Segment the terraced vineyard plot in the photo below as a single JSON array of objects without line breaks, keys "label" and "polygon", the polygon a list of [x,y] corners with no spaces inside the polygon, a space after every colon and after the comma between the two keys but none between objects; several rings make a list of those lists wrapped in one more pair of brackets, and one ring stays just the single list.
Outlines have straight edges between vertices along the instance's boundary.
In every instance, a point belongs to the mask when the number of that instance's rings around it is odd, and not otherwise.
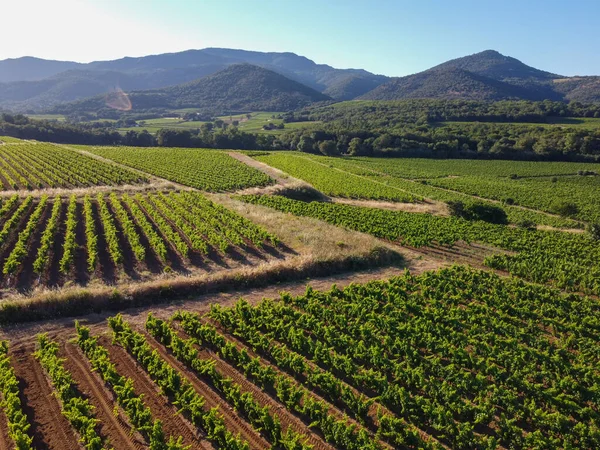
[{"label": "terraced vineyard plot", "polygon": [[577,210],[572,215],[580,220],[596,222],[600,220],[600,177],[596,176],[576,176],[538,177],[515,179],[506,178],[490,178],[467,176],[456,178],[443,178],[432,180],[430,184],[478,196],[503,201],[508,200],[512,203],[553,213],[558,205],[572,203],[577,206]]},{"label": "terraced vineyard plot", "polygon": [[[575,220],[546,214],[555,212],[552,204],[563,201],[574,201],[579,205],[580,213],[574,217],[583,220],[595,220],[599,216],[594,199],[598,196],[597,177],[583,177],[576,175],[580,171],[593,171],[599,169],[595,164],[540,162],[418,159],[414,158],[376,158],[356,157],[350,158],[326,157],[294,152],[282,152],[264,156],[254,156],[259,160],[285,171],[308,182],[314,179],[310,172],[303,173],[304,168],[319,165],[315,170],[322,179],[338,180],[334,190],[323,190],[330,195],[349,196],[344,193],[346,183],[351,187],[354,181],[362,183],[361,190],[372,181],[379,187],[355,197],[369,199],[385,199],[382,192],[389,190],[412,195],[416,198],[425,198],[445,202],[450,200],[468,202],[494,200],[502,202],[510,222],[516,224],[528,221],[541,225],[563,228],[581,228],[581,224]],[[510,176],[518,176],[513,181]],[[559,182],[551,182],[554,177]]]},{"label": "terraced vineyard plot", "polygon": [[15,138],[7,136],[0,136],[0,143],[14,144],[16,143],[21,144],[25,142],[20,139]]},{"label": "terraced vineyard plot", "polygon": [[95,154],[174,182],[199,189],[213,192],[228,191],[271,184],[273,180],[265,174],[238,161],[222,151],[202,149],[166,148],[95,147],[79,146],[78,147]]},{"label": "terraced vineyard plot", "polygon": [[318,160],[313,160],[287,152],[269,154],[268,156],[255,156],[256,159],[283,171],[310,184],[327,195],[348,198],[384,200],[403,202],[415,202],[419,197],[404,190],[392,187],[370,180],[353,176],[349,174],[337,171],[332,166],[323,163]]},{"label": "terraced vineyard plot", "polygon": [[38,285],[61,285],[67,281],[85,284],[94,278],[111,283],[118,282],[121,276],[135,278],[145,272],[157,274],[174,270],[184,272],[193,267],[205,271],[228,265],[227,261],[240,261],[239,264],[249,264],[267,248],[277,253],[278,240],[258,226],[197,193],[173,191],[131,195],[111,193],[80,197],[72,195],[68,198],[43,196],[37,199],[31,196],[21,199],[15,196],[5,200],[0,210],[0,263],[3,287],[25,289]]},{"label": "terraced vineyard plot", "polygon": [[[118,315],[105,322],[67,327],[62,324],[34,341],[26,333],[12,339],[4,365],[25,383],[15,385],[26,415],[22,421],[36,448],[77,448],[77,440],[85,431],[85,440],[119,448],[182,448],[187,444],[197,448],[263,449],[268,447],[303,450],[408,448],[415,449],[599,448],[600,442],[598,399],[599,337],[597,323],[600,306],[597,301],[459,266],[415,276],[408,274],[390,279],[321,292],[308,288],[304,295],[265,299],[253,305],[243,300],[228,308],[213,303],[206,314],[179,311],[168,321],[150,313],[145,321]],[[39,416],[40,411],[60,411],[73,405],[78,405],[77,414]],[[60,396],[44,395],[50,385],[56,386]]]},{"label": "terraced vineyard plot", "polygon": [[430,247],[435,245],[450,248],[461,241],[484,243],[498,250],[481,262],[493,268],[499,269],[538,283],[551,283],[563,289],[600,295],[600,242],[584,234],[576,234],[557,231],[541,231],[491,224],[481,221],[469,221],[452,217],[443,217],[352,206],[333,203],[296,201],[280,196],[241,196],[244,201],[270,207],[297,215],[317,218],[333,224],[413,247]]},{"label": "terraced vineyard plot", "polygon": [[145,177],[126,169],[103,162],[57,145],[42,143],[33,143],[20,141],[20,145],[4,145],[0,147],[0,185],[5,190],[56,188],[64,188],[130,184],[148,182]]}]

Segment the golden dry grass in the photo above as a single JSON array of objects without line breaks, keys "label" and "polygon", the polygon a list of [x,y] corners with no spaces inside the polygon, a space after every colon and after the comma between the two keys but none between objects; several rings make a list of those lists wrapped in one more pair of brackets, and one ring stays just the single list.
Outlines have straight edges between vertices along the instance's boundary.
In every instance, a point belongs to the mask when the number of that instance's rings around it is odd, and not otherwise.
[{"label": "golden dry grass", "polygon": [[429,200],[431,201],[420,203],[404,203],[390,202],[371,200],[362,200],[339,198],[331,198],[332,202],[364,207],[383,209],[395,211],[401,211],[415,213],[424,213],[441,216],[449,216],[450,214],[446,203]]}]

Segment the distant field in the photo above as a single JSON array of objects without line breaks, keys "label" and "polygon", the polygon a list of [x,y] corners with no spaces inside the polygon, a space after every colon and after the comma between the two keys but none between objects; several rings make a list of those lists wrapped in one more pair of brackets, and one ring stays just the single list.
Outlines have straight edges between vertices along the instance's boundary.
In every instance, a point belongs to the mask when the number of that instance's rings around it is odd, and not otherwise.
[{"label": "distant field", "polygon": [[[476,196],[503,203],[510,222],[517,223],[527,220],[538,224],[559,227],[576,227],[581,225],[571,219],[546,214],[554,212],[555,205],[561,203],[576,203],[578,210],[572,218],[587,220],[600,220],[600,207],[594,199],[600,197],[600,177],[577,175],[579,171],[600,171],[600,166],[592,164],[555,162],[533,162],[466,160],[439,160],[419,158],[351,158],[327,157],[295,152],[274,152],[254,157],[307,182],[329,195],[356,199],[403,201],[412,198],[425,198],[443,202],[451,200],[474,201]],[[520,205],[531,209],[524,209]]]},{"label": "distant field", "polygon": [[273,180],[261,172],[242,163],[228,155],[225,151],[202,149],[174,148],[145,148],[77,146],[82,149],[117,162],[190,187],[213,192],[234,190],[271,184]]},{"label": "distant field", "polygon": [[600,128],[600,118],[569,118],[547,117],[547,123],[519,122],[496,122],[460,121],[451,121],[439,122],[439,125],[447,125],[474,124],[479,123],[500,125],[542,127],[546,127],[550,128],[555,127],[566,128],[571,127],[589,130],[595,130]]},{"label": "distant field", "polygon": [[101,185],[116,185],[146,182],[146,178],[127,169],[103,162],[64,147],[48,143],[21,141],[14,139],[7,141],[21,143],[0,146],[0,189],[9,190],[18,190],[22,189],[87,187]]},{"label": "distant field", "polygon": [[35,120],[50,120],[65,121],[66,119],[64,115],[58,114],[28,114],[27,117],[28,117]]},{"label": "distant field", "polygon": [[[300,122],[284,124],[285,129],[264,130],[263,126],[271,123],[278,125],[282,123],[282,119],[273,118],[281,113],[277,112],[254,112],[249,119],[245,114],[222,116],[217,118],[228,124],[238,121],[238,130],[250,133],[279,134],[287,130],[313,126],[320,122]],[[118,128],[120,132],[126,132],[131,130],[138,131],[144,129],[151,133],[155,133],[159,130],[165,128],[191,130],[199,129],[205,122],[201,121],[187,121],[174,117],[172,118],[165,118],[147,119],[137,123],[141,126],[135,127]],[[193,110],[178,110],[173,112],[182,113],[193,112]]]}]

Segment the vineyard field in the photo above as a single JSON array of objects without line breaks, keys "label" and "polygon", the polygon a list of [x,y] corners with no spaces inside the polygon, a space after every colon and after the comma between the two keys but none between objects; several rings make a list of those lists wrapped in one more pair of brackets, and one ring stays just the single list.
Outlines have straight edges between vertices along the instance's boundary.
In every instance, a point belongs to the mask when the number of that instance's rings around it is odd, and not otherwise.
[{"label": "vineyard field", "polygon": [[144,183],[148,181],[146,177],[115,165],[106,163],[61,146],[53,144],[15,140],[15,143],[0,146],[0,187],[4,190],[27,190],[51,188],[77,188],[95,186],[111,186]]},{"label": "vineyard field", "polygon": [[452,217],[442,217],[425,214],[409,213],[323,202],[302,202],[279,196],[241,196],[245,201],[266,206],[292,214],[317,218],[339,226],[366,233],[411,247],[429,247],[438,245],[449,249],[459,242],[488,244],[496,249],[482,263],[538,283],[551,283],[564,289],[600,295],[600,271],[596,262],[600,259],[600,243],[586,235],[556,231],[533,230],[493,224],[481,221],[473,221]]},{"label": "vineyard field", "polygon": [[226,265],[225,261],[250,261],[265,252],[266,247],[277,253],[278,239],[246,219],[194,192],[158,191],[149,193],[117,193],[64,197],[50,196],[19,198],[16,194],[4,200],[0,209],[0,252],[1,282],[4,288],[15,288],[26,290],[38,285],[59,286],[68,281],[84,285],[96,279],[105,283],[115,283],[121,278],[138,278],[145,273],[157,274],[175,272],[187,273],[192,267],[205,272]]},{"label": "vineyard field", "polygon": [[[428,199],[445,202],[450,200],[467,202],[482,201],[496,201],[504,208],[511,223],[531,221],[537,224],[561,228],[578,228],[582,225],[574,220],[597,221],[600,217],[600,209],[593,199],[600,195],[600,177],[592,175],[599,171],[595,164],[554,162],[458,160],[443,160],[407,158],[328,157],[292,152],[254,156],[260,161],[282,170],[319,188],[319,178],[340,180],[339,185],[348,186],[323,191],[334,196],[380,200],[384,199],[402,201],[402,196],[412,196],[417,199]],[[555,205],[574,201],[579,211],[570,218],[556,215]],[[382,193],[394,190],[398,193],[395,199]],[[360,185],[360,190],[353,190],[354,183]],[[371,186],[372,192],[367,191],[364,186]],[[593,174],[587,176],[577,175],[581,173]]]},{"label": "vineyard field", "polygon": [[214,192],[229,191],[250,187],[270,185],[273,181],[271,178],[261,172],[242,163],[228,155],[225,151],[203,149],[106,147],[76,146],[84,150],[114,161],[171,181],[202,190]]},{"label": "vineyard field", "polygon": [[[85,439],[91,448],[171,448],[219,448],[242,449],[286,448],[295,449],[417,449],[598,448],[600,441],[598,402],[598,302],[460,265],[419,275],[404,274],[390,279],[320,291],[309,288],[301,295],[282,293],[279,298],[252,301],[240,300],[229,306],[212,304],[172,313],[153,311],[145,316],[121,314],[104,320],[51,327],[37,337],[26,331],[7,331],[0,356],[7,377],[0,379],[0,392],[18,394],[8,420],[22,424],[9,438],[5,419],[0,421],[0,433],[6,440],[20,438],[30,448],[77,448],[77,439]],[[60,395],[48,395],[52,385]]]}]

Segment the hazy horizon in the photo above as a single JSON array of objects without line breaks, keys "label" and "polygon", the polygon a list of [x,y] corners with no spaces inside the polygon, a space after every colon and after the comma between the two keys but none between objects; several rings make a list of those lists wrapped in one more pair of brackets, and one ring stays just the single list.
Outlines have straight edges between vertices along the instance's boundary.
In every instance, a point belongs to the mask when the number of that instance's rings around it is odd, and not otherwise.
[{"label": "hazy horizon", "polygon": [[578,2],[576,8],[557,0],[521,2],[511,1],[494,4],[463,0],[451,3],[433,1],[422,4],[391,0],[367,1],[357,0],[322,2],[307,0],[300,4],[267,0],[258,5],[236,0],[225,2],[175,0],[167,3],[159,0],[138,1],[134,0],[59,0],[52,2],[30,0],[5,6],[5,16],[27,19],[6,21],[0,31],[0,39],[11,44],[0,49],[0,59],[30,56],[46,59],[82,62],[116,59],[215,47],[267,52],[291,52],[337,68],[361,68],[377,74],[401,76],[418,72],[445,61],[489,49],[514,57],[533,67],[567,76],[600,74],[600,60],[596,57],[600,42],[594,19],[600,15],[600,3],[590,0]]}]

